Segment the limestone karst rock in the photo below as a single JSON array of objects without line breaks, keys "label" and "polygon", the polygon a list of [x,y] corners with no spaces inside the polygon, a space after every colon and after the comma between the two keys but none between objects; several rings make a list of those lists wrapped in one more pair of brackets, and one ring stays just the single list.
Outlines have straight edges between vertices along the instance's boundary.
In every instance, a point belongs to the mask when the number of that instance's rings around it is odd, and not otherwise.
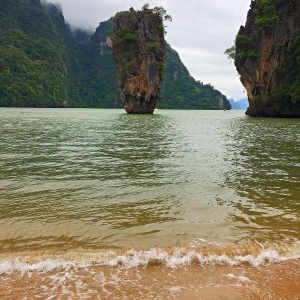
[{"label": "limestone karst rock", "polygon": [[156,106],[157,101],[161,98],[161,88],[166,56],[163,21],[161,15],[150,9],[146,8],[140,11],[136,11],[131,8],[130,11],[117,13],[114,18],[112,34],[114,61],[115,59],[117,70],[119,87],[124,107],[128,114],[152,114]]},{"label": "limestone karst rock", "polygon": [[246,113],[251,116],[274,117],[300,117],[300,61],[299,57],[300,49],[300,4],[299,0],[257,0],[251,2],[251,6],[247,18],[246,25],[241,27],[236,38],[236,45],[235,64],[238,72],[241,76],[241,81],[248,93],[249,107]]}]

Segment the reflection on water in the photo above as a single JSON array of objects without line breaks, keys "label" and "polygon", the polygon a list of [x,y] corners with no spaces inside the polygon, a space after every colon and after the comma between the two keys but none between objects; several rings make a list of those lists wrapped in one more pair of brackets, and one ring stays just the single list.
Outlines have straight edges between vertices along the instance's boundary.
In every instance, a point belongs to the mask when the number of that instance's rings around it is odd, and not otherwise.
[{"label": "reflection on water", "polygon": [[132,190],[132,187],[148,187],[149,184],[160,185],[167,183],[161,180],[164,176],[162,174],[164,168],[166,167],[163,161],[170,153],[169,147],[173,135],[171,127],[167,128],[165,122],[165,118],[160,115],[141,116],[139,115],[120,115],[107,131],[104,137],[102,144],[99,148],[101,155],[107,163],[104,168],[113,180],[124,180],[124,186]]},{"label": "reflection on water", "polygon": [[253,119],[247,118],[232,124],[231,130],[227,137],[228,159],[232,166],[227,173],[226,182],[229,186],[236,190],[237,194],[241,197],[239,202],[235,203],[235,206],[241,214],[234,215],[234,220],[244,223],[242,227],[248,227],[252,231],[251,235],[258,238],[267,238],[271,235],[276,239],[281,238],[286,236],[299,238],[300,220],[300,135],[299,119]]},{"label": "reflection on water", "polygon": [[269,234],[293,237],[299,237],[299,140],[300,134],[297,120],[249,119],[241,112],[161,111],[156,115],[145,116],[124,114],[122,110],[54,109],[0,109],[0,246],[3,251],[19,251],[23,249],[40,250],[101,249],[99,248],[169,246],[197,244],[198,238],[212,241],[239,240],[243,238],[266,238]]}]

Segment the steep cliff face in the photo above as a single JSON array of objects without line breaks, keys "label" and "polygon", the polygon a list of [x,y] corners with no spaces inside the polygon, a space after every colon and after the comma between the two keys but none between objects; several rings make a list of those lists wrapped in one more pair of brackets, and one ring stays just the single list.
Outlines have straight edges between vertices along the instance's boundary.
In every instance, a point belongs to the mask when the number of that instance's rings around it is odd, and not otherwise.
[{"label": "steep cliff face", "polygon": [[64,21],[61,11],[52,4],[46,4],[42,6],[39,0],[12,0],[8,1],[0,1],[0,106],[7,106],[58,107],[68,105],[68,101],[71,97],[68,93],[69,77],[70,69],[66,59],[66,45],[57,30]]},{"label": "steep cliff face", "polygon": [[164,68],[165,66],[166,53],[164,37],[164,28],[161,16],[149,9],[145,9],[137,12],[130,8],[130,12],[123,12],[116,14],[113,24],[112,38],[113,44],[113,53],[117,69],[119,86],[124,107],[127,113],[142,114],[152,114],[156,106],[157,100],[161,98],[161,88]]},{"label": "steep cliff face", "polygon": [[235,63],[237,70],[241,76],[241,81],[247,91],[249,100],[249,107],[246,113],[251,116],[284,117],[300,117],[300,64],[299,60],[300,46],[299,40],[300,12],[300,4],[299,0],[257,0],[251,2],[251,6],[248,13],[246,25],[241,27],[236,38],[236,48]]},{"label": "steep cliff face", "polygon": [[[109,34],[112,30],[113,18],[100,24],[94,34],[80,30],[71,31],[70,25],[66,24],[60,6],[54,3],[37,0],[0,0],[0,106],[53,107],[86,107],[109,108],[121,108],[123,105],[118,88],[118,78],[112,52],[112,38]],[[169,44],[165,43],[167,58],[163,78],[162,92],[163,100],[156,104],[159,109],[216,109],[230,108],[227,98],[222,101],[220,92],[214,89],[211,85],[196,81],[182,63],[178,54]],[[158,55],[159,43],[148,48],[151,53]],[[125,39],[134,42],[135,38],[131,35],[125,34]],[[159,34],[163,33],[163,26],[158,27]],[[156,62],[163,68],[164,63]],[[129,64],[124,67],[128,68]]]}]

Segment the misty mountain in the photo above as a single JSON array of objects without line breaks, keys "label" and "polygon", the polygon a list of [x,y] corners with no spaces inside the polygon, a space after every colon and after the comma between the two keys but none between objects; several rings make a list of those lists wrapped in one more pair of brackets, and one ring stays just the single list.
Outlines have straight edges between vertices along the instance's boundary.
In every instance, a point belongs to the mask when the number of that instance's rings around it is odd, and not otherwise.
[{"label": "misty mountain", "polygon": [[230,99],[229,100],[229,101],[233,110],[246,110],[249,106],[248,98],[241,99],[239,100],[235,100],[232,98]]},{"label": "misty mountain", "polygon": [[[112,54],[111,42],[108,36],[112,26],[112,19],[101,23],[94,33],[78,29],[73,31],[65,21],[61,8],[51,3],[41,2],[37,0],[0,0],[0,106],[41,107],[99,107],[107,108],[122,107],[121,99],[118,90],[116,69]],[[163,101],[158,104],[158,108],[187,109],[230,109],[230,104],[227,98],[209,84],[204,84],[194,79],[182,63],[177,52],[167,44],[167,65],[165,71],[162,91]]]}]

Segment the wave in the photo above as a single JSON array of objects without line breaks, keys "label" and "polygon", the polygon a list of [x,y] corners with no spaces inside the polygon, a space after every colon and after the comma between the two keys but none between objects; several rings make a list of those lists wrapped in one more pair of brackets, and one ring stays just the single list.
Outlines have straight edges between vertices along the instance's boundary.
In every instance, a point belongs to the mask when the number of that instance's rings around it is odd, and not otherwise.
[{"label": "wave", "polygon": [[124,266],[128,268],[135,268],[141,266],[146,266],[153,263],[157,264],[158,263],[170,268],[184,267],[197,263],[202,266],[217,265],[223,265],[236,266],[244,263],[248,263],[254,267],[258,267],[262,265],[277,263],[293,259],[297,259],[300,258],[300,254],[296,254],[289,256],[283,256],[276,250],[267,249],[262,251],[258,256],[249,255],[243,256],[237,256],[231,257],[225,254],[221,255],[206,255],[202,253],[198,253],[193,251],[187,252],[181,250],[175,251],[171,256],[167,252],[160,249],[152,249],[148,251],[135,253],[131,256],[117,256],[106,264],[113,267],[118,266]]},{"label": "wave", "polygon": [[154,248],[147,250],[126,250],[117,252],[112,250],[97,252],[82,253],[78,252],[70,252],[64,255],[49,256],[32,254],[4,257],[0,261],[0,274],[10,274],[17,272],[23,274],[27,272],[36,271],[44,273],[59,269],[67,270],[71,268],[87,268],[90,266],[100,266],[130,268],[144,267],[150,265],[160,265],[171,269],[186,267],[195,264],[203,266],[213,266],[217,265],[238,266],[242,264],[248,264],[257,268],[261,266],[273,264],[295,259],[300,259],[300,241],[296,240],[292,243],[271,244],[251,243],[238,246],[224,247],[226,246],[212,246],[208,248],[170,248],[168,249]]}]

